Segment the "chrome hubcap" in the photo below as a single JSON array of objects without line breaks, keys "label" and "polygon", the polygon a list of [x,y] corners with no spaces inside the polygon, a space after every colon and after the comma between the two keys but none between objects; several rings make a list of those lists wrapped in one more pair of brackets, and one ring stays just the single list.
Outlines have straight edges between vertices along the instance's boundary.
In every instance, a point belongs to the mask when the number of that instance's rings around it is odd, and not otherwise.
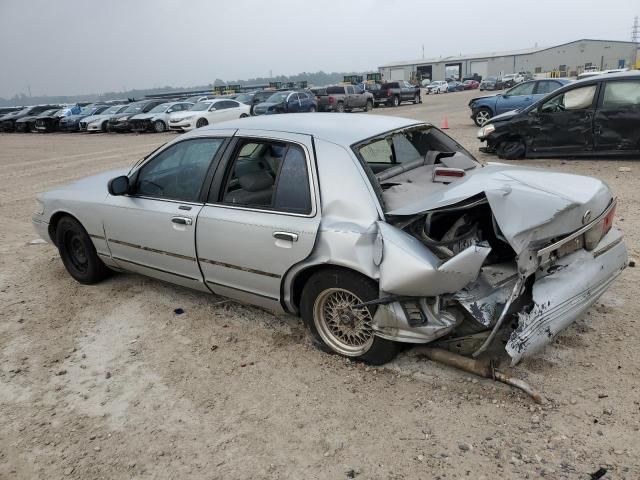
[{"label": "chrome hubcap", "polygon": [[346,356],[358,356],[367,352],[373,343],[374,337],[372,326],[372,315],[366,307],[353,308],[362,302],[357,296],[346,290],[338,288],[332,288],[324,291],[318,296],[314,304],[314,322],[317,330],[325,343],[335,351]]}]

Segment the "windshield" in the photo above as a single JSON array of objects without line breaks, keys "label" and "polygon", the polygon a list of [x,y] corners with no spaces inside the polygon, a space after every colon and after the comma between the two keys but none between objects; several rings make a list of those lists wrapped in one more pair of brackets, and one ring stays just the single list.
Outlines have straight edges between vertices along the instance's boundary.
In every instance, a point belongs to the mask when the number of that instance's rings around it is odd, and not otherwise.
[{"label": "windshield", "polygon": [[204,111],[208,109],[211,105],[211,102],[201,102],[193,105],[194,106],[190,108],[190,111]]},{"label": "windshield", "polygon": [[118,106],[114,106],[110,107],[104,111],[103,110],[103,114],[111,114],[118,113],[119,110],[123,108],[121,105],[116,105]]},{"label": "windshield", "polygon": [[279,92],[270,96],[266,101],[270,103],[280,103],[286,101],[286,99],[290,92]]},{"label": "windshield", "polygon": [[165,110],[169,108],[171,104],[169,103],[165,103],[158,105],[150,110],[149,113],[158,113],[165,112]]},{"label": "windshield", "polygon": [[84,107],[80,110],[79,115],[90,115],[94,113],[98,108],[99,107]]},{"label": "windshield", "polygon": [[122,112],[125,113],[137,113],[141,111],[143,107],[143,105],[141,104],[131,104]]},{"label": "windshield", "polygon": [[489,77],[485,80],[490,82],[494,82],[496,81],[496,77]]},{"label": "windshield", "polygon": [[254,94],[243,93],[236,96],[235,99],[236,100],[243,103],[251,101],[254,95]]},{"label": "windshield", "polygon": [[40,114],[39,116],[43,117],[47,116],[51,116],[52,115],[58,111],[58,109],[50,109],[52,110],[47,110]]}]

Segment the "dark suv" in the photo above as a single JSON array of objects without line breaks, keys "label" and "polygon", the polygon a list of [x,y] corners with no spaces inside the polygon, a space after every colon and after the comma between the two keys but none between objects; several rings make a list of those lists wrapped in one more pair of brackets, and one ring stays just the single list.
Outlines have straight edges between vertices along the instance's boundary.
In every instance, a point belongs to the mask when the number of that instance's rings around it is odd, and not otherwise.
[{"label": "dark suv", "polygon": [[414,104],[421,103],[421,96],[420,87],[411,84],[405,81],[384,82],[380,87],[379,95],[380,103],[385,99],[385,103],[390,106],[398,106],[404,101],[412,101]]}]

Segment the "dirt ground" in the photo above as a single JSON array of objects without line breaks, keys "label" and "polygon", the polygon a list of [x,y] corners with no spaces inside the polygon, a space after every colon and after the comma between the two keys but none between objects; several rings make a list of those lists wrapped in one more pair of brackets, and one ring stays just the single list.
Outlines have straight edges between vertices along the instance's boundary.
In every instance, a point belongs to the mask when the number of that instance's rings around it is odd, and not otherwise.
[{"label": "dirt ground", "polygon": [[[130,274],[120,274],[97,286],[80,286],[66,273],[54,246],[29,243],[36,238],[30,219],[36,193],[65,182],[133,162],[174,135],[0,134],[0,475],[0,479],[350,479],[586,479],[601,467],[608,469],[607,479],[640,479],[640,355],[638,269],[630,267],[587,314],[536,357],[509,371],[539,388],[550,401],[540,408],[518,391],[422,359],[411,348],[385,368],[369,368],[313,349],[298,318],[274,316],[266,311]],[[619,197],[616,226],[624,231],[631,258],[639,255],[640,164],[628,161],[543,160],[525,162],[538,167],[596,176],[606,181]],[[374,112],[432,121],[438,125],[447,117],[452,135],[482,159],[466,104],[477,91],[425,97],[422,105],[379,109]]]}]

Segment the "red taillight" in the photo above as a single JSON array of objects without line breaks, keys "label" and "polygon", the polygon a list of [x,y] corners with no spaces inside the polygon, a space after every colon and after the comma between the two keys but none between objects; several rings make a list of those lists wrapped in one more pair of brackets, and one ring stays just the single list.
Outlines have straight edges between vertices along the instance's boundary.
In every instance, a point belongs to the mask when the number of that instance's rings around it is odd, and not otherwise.
[{"label": "red taillight", "polygon": [[328,102],[329,104],[333,104],[335,100],[334,97],[330,96],[328,98]]},{"label": "red taillight", "polygon": [[393,96],[392,95],[392,94],[391,90],[387,90],[386,96],[389,97]]},{"label": "red taillight", "polygon": [[465,176],[465,171],[461,169],[456,168],[440,167],[436,167],[433,172],[432,182],[449,183],[453,181],[458,178],[461,178]]},{"label": "red taillight", "polygon": [[612,228],[613,222],[615,215],[616,205],[614,205],[614,206],[611,210],[605,217],[603,220],[602,231],[603,235],[605,234]]}]

